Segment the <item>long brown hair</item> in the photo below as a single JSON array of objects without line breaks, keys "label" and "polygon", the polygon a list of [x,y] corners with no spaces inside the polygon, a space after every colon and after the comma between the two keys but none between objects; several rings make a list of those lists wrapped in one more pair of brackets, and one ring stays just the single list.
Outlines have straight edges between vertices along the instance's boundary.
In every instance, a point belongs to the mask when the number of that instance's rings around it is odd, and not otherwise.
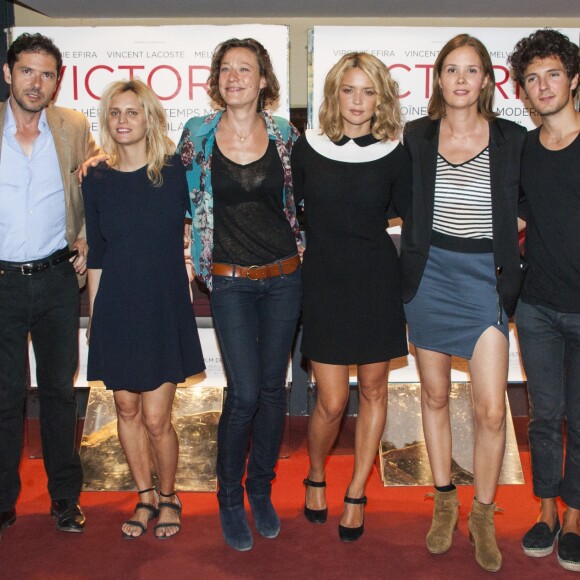
[{"label": "long brown hair", "polygon": [[467,46],[473,48],[478,55],[481,61],[484,74],[488,81],[483,89],[481,90],[478,102],[478,111],[486,120],[491,121],[495,119],[497,115],[493,110],[493,104],[495,88],[495,77],[493,67],[490,56],[486,48],[480,40],[467,34],[459,34],[447,42],[441,50],[435,62],[433,72],[433,91],[428,106],[428,115],[432,120],[436,120],[444,118],[446,114],[446,103],[439,82],[445,60],[450,53],[455,50]]}]

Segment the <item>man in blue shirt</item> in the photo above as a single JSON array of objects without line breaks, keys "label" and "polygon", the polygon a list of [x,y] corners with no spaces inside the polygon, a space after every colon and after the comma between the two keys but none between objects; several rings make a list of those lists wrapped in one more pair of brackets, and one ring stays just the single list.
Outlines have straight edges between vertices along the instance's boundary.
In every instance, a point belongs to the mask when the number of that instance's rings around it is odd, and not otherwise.
[{"label": "man in blue shirt", "polygon": [[83,161],[97,152],[86,118],[80,113],[50,105],[63,64],[61,53],[51,40],[39,34],[22,34],[9,48],[3,76],[11,88],[8,101],[0,105],[0,533],[16,521],[15,504],[21,488],[18,471],[21,453],[28,339],[30,335],[37,362],[37,377],[44,462],[48,478],[48,488],[52,501],[50,512],[57,520],[56,529],[68,532],[82,532],[85,525],[85,517],[78,502],[82,481],[82,469],[75,441],[77,415],[73,389],[73,379],[78,363],[79,282],[84,283],[87,249],[84,231],[84,213],[76,171]]}]

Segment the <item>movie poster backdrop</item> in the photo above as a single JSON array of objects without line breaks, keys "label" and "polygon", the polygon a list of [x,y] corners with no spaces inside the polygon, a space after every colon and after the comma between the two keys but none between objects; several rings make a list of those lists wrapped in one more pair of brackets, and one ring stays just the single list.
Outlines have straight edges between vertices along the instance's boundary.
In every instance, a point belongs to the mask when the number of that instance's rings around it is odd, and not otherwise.
[{"label": "movie poster backdrop", "polygon": [[207,82],[213,50],[219,43],[232,37],[243,38],[252,37],[261,42],[269,52],[280,85],[281,95],[275,114],[289,119],[289,33],[286,25],[255,25],[214,26],[204,25],[139,27],[41,27],[37,28],[15,27],[11,29],[11,38],[15,39],[23,32],[33,33],[38,32],[53,39],[63,54],[63,68],[56,99],[58,105],[75,109],[84,113],[89,120],[93,134],[98,141],[99,100],[104,88],[113,81],[131,78],[139,78],[150,86],[162,102],[167,112],[170,137],[177,143],[185,123],[190,117],[210,114],[212,109],[207,93]]},{"label": "movie poster backdrop", "polygon": [[[318,112],[322,99],[324,80],[329,70],[344,54],[354,51],[367,52],[374,55],[386,64],[394,78],[399,83],[401,108],[406,120],[410,120],[427,115],[427,106],[432,90],[433,65],[441,48],[450,39],[459,33],[467,33],[481,40],[488,50],[492,59],[496,79],[495,110],[501,117],[512,120],[530,129],[535,127],[538,122],[538,117],[528,103],[520,87],[511,80],[506,60],[518,40],[534,32],[537,28],[413,27],[392,27],[320,26],[309,30],[309,101],[308,120],[311,127],[318,128]],[[579,42],[580,28],[563,28],[559,30],[575,43]]]}]

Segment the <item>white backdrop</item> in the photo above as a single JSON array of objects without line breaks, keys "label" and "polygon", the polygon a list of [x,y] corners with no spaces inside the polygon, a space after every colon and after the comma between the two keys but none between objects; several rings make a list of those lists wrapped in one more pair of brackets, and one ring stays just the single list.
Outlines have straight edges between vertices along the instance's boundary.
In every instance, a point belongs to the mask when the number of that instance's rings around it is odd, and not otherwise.
[{"label": "white backdrop", "polygon": [[63,73],[56,101],[58,105],[80,110],[88,117],[92,130],[98,142],[99,100],[105,86],[114,81],[134,77],[148,83],[162,101],[167,111],[170,137],[178,142],[184,124],[190,117],[208,114],[212,111],[206,90],[206,84],[213,52],[218,43],[233,37],[243,38],[252,37],[261,42],[269,52],[281,89],[281,97],[276,114],[289,119],[289,44],[288,27],[283,25],[236,25],[232,26],[171,26],[149,27],[46,27],[34,28],[16,27],[11,30],[12,39],[17,38],[22,32],[39,33],[53,39],[63,54]]},{"label": "white backdrop", "polygon": [[[387,65],[400,88],[400,102],[406,121],[427,115],[427,105],[431,92],[432,68],[439,51],[448,40],[460,33],[467,33],[480,39],[490,52],[496,76],[495,109],[501,116],[531,128],[535,126],[530,108],[519,97],[519,90],[510,79],[506,59],[518,40],[534,32],[537,28],[526,28],[378,27],[322,27],[311,28],[309,41],[310,61],[309,82],[312,92],[309,96],[309,122],[311,127],[318,128],[318,111],[321,104],[324,82],[327,73],[343,54],[353,51],[367,52],[373,54]],[[580,29],[558,29],[577,44],[580,37]]]}]

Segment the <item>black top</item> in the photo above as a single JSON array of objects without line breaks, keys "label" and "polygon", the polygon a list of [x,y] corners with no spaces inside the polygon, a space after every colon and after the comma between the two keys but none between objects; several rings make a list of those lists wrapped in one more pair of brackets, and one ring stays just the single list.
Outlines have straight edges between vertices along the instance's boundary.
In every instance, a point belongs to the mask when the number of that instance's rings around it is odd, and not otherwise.
[{"label": "black top", "polygon": [[399,143],[379,143],[371,137],[336,144],[310,130],[296,141],[292,154],[292,169],[295,197],[298,202],[303,198],[308,227],[302,274],[303,286],[303,328],[302,351],[310,360],[330,364],[363,364],[384,361],[407,354],[404,313],[400,296],[399,260],[394,244],[386,231],[388,210],[392,206],[404,216],[410,196],[410,160]]},{"label": "black top", "polygon": [[133,172],[121,172],[110,168],[104,163],[90,169],[82,185],[85,205],[88,247],[88,269],[103,269],[93,309],[88,365],[88,380],[102,380],[108,388],[137,391],[150,391],[166,382],[181,383],[186,377],[201,372],[205,367],[198,336],[185,266],[183,240],[184,220],[189,201],[185,170],[179,157],[173,157],[171,165],[163,168],[163,185],[155,188],[148,179],[145,167]]},{"label": "black top", "polygon": [[[515,310],[523,276],[523,268],[520,261],[517,226],[517,209],[520,190],[520,168],[521,156],[526,136],[525,128],[510,121],[498,119],[490,123],[490,161],[493,235],[493,250],[497,279],[497,287],[505,312],[511,316]],[[408,123],[405,128],[405,146],[411,156],[413,177],[413,195],[412,210],[404,224],[401,243],[402,288],[404,302],[410,302],[419,286],[428,257],[432,239],[433,209],[440,122],[424,117]]]},{"label": "black top", "polygon": [[546,149],[540,142],[540,128],[529,133],[522,160],[522,182],[525,194],[525,216],[527,220],[526,239],[526,256],[529,268],[521,298],[527,303],[545,305],[562,312],[580,313],[580,235],[578,229],[580,222],[580,135],[566,148],[556,151]]},{"label": "black top", "polygon": [[248,266],[266,264],[296,254],[296,244],[294,236],[284,211],[281,193],[284,187],[283,168],[274,141],[269,139],[266,153],[259,159],[246,165],[236,163],[226,157],[220,150],[216,140],[212,154],[212,186],[214,193],[214,240],[213,261]]}]

